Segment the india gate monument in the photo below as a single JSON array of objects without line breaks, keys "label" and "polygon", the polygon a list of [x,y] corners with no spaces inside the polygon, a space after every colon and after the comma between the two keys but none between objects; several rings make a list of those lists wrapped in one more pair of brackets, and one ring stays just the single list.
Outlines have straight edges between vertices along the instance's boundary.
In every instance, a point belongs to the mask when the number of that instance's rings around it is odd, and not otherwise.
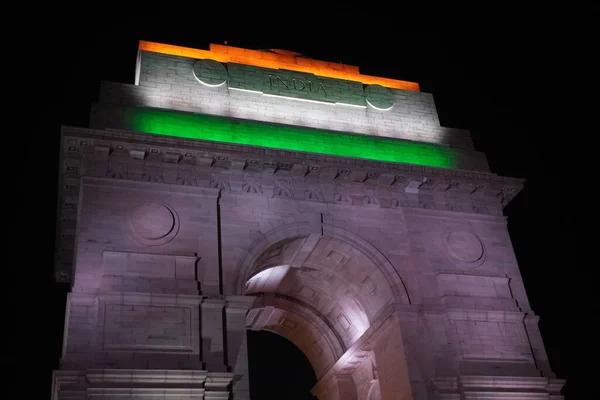
[{"label": "india gate monument", "polygon": [[417,83],[361,74],[358,67],[314,60],[290,51],[245,49],[213,44],[204,50],[140,41],[133,83],[101,82],[99,100],[92,104],[89,127],[62,126],[56,250],[56,279],[69,284],[60,368],[53,374],[53,400],[116,399],[250,399],[246,331],[268,330],[289,340],[307,357],[317,378],[312,394],[320,400],[498,399],[559,400],[563,383],[551,371],[535,314],[530,307],[502,210],[521,189],[524,181],[491,173],[485,154],[475,150],[468,130],[441,127],[432,95],[421,91]]}]

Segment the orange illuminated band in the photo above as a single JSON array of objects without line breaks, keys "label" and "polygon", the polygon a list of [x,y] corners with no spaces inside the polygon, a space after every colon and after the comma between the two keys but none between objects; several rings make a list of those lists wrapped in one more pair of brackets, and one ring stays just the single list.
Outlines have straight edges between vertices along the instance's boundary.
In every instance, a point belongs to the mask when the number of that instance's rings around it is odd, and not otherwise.
[{"label": "orange illuminated band", "polygon": [[360,82],[369,85],[377,84],[389,88],[420,92],[418,83],[391,79],[360,74],[358,67],[303,58],[290,55],[238,48],[229,46],[210,44],[210,50],[203,50],[145,41],[140,41],[139,46],[140,50],[151,52],[197,59],[211,59],[223,63],[229,62],[273,69],[283,69],[314,74],[319,76]]}]

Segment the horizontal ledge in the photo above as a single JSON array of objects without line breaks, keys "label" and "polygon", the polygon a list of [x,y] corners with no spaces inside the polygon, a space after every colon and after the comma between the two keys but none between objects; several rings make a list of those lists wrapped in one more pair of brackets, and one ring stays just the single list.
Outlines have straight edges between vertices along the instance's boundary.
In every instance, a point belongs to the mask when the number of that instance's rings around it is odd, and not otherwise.
[{"label": "horizontal ledge", "polygon": [[198,195],[208,197],[212,197],[216,199],[220,191],[219,189],[191,186],[151,182],[147,182],[128,180],[82,176],[82,186],[95,187],[122,188],[145,191],[157,191],[164,192],[168,187],[168,192],[182,194]]}]

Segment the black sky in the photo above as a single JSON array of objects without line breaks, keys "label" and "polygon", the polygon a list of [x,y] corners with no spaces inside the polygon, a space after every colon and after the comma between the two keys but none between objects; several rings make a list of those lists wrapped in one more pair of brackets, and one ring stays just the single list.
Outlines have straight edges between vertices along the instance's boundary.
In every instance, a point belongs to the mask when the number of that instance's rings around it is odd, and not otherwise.
[{"label": "black sky", "polygon": [[[563,73],[555,38],[547,33],[521,33],[512,37],[496,32],[493,36],[470,31],[461,34],[384,31],[383,38],[370,40],[364,33],[347,34],[336,31],[308,36],[295,32],[267,31],[261,36],[249,30],[242,33],[214,32],[197,24],[173,24],[166,27],[155,24],[128,21],[124,23],[98,24],[73,23],[51,31],[52,44],[45,50],[46,72],[53,77],[45,89],[52,101],[45,98],[40,120],[44,134],[45,159],[50,166],[44,170],[48,188],[38,212],[44,223],[43,238],[54,237],[54,226],[58,147],[60,124],[86,126],[90,103],[96,101],[100,80],[132,83],[138,40],[147,40],[205,49],[211,42],[247,48],[278,48],[296,51],[313,58],[358,65],[362,73],[419,82],[423,91],[433,93],[442,125],[470,130],[478,150],[486,151],[493,173],[526,178],[526,187],[507,209],[510,232],[532,307],[541,318],[541,328],[553,369],[562,378],[568,377],[567,398],[580,398],[585,385],[575,358],[577,344],[574,340],[582,313],[573,298],[575,274],[575,233],[574,200],[562,185],[571,179],[578,159],[573,153],[573,142],[563,139],[557,141],[557,98],[568,98],[569,88],[556,79]],[[41,386],[49,381],[50,372],[57,364],[61,346],[65,288],[52,282],[53,241],[48,239],[39,256],[53,301],[48,303],[53,322],[47,341],[48,354],[40,378]],[[280,350],[288,358],[291,353]]]}]

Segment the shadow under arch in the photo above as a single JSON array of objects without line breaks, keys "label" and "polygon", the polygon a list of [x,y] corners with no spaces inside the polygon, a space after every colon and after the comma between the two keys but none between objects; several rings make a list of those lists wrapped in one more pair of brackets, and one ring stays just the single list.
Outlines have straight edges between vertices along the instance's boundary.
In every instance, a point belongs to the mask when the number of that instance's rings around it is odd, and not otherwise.
[{"label": "shadow under arch", "polygon": [[[365,239],[354,233],[339,227],[323,223],[321,226],[323,235],[332,237],[343,241],[352,245],[369,259],[385,277],[392,291],[395,303],[404,304],[411,304],[410,298],[405,285],[397,271],[386,257],[374,246]],[[261,255],[272,246],[286,240],[307,237],[314,233],[314,227],[309,223],[294,223],[280,226],[269,231],[261,236],[250,245],[245,256],[238,269],[234,286],[237,295],[244,295],[244,287],[250,275],[254,272],[252,269]]]},{"label": "shadow under arch", "polygon": [[311,393],[311,389],[318,381],[310,362],[302,351],[290,340],[270,331],[262,331],[249,331],[247,336],[248,340],[249,373],[252,378],[250,382],[250,398],[265,400],[277,399],[302,400],[318,400],[316,396]]},{"label": "shadow under arch", "polygon": [[[333,326],[316,310],[309,305],[294,298],[276,293],[259,294],[255,300],[248,323],[250,330],[267,330],[284,337],[294,343],[305,355],[310,362],[318,379],[348,350],[343,340],[339,336]],[[257,326],[256,322],[263,316],[274,312],[278,312],[277,318],[271,318],[281,321],[285,319],[291,322],[296,321],[303,327],[304,335],[289,336],[285,331],[285,324],[274,324],[268,325],[266,319]],[[318,343],[318,352],[314,346]]]}]

